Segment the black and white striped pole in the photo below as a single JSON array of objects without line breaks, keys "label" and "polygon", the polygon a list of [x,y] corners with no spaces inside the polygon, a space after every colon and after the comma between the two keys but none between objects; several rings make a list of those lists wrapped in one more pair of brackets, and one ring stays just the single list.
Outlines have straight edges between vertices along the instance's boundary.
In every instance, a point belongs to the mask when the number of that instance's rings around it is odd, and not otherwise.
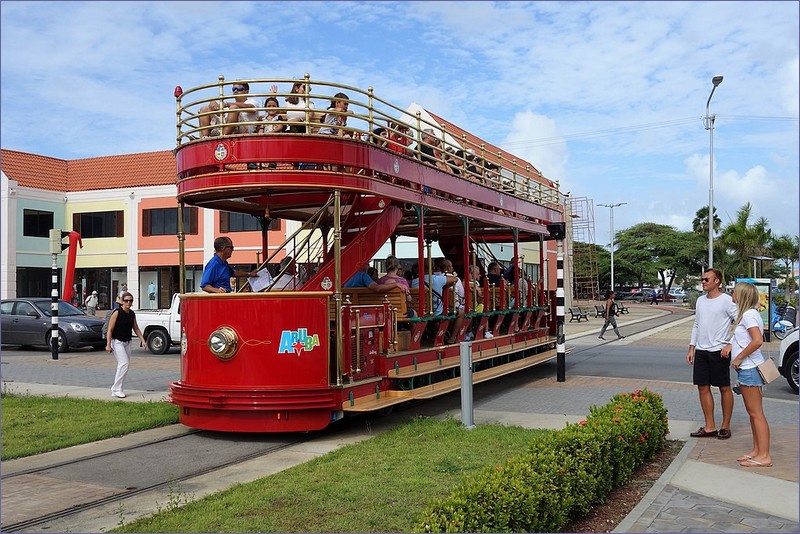
[{"label": "black and white striped pole", "polygon": [[557,239],[557,278],[556,301],[557,335],[556,345],[557,355],[557,382],[565,382],[565,337],[564,333],[565,313],[564,269],[563,243],[563,239]]},{"label": "black and white striped pole", "polygon": [[59,229],[49,229],[50,250],[52,257],[51,284],[51,360],[58,360],[59,334],[59,323],[58,319],[59,305],[58,276],[58,256],[68,245],[61,244],[62,239],[70,234]]},{"label": "black and white striped pole", "polygon": [[556,341],[557,371],[557,382],[565,382],[565,337],[564,333],[565,315],[564,269],[563,241],[566,236],[566,224],[562,222],[548,224],[547,227],[551,239],[556,240],[557,246],[557,269],[556,308],[556,315],[557,337]]}]

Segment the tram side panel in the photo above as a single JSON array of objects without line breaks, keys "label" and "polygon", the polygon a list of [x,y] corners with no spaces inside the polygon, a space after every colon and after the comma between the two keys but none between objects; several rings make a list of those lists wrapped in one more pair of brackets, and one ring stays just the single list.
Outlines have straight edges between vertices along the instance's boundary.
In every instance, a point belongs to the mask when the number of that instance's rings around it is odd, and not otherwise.
[{"label": "tram side panel", "polygon": [[308,295],[297,293],[274,294],[258,293],[252,294],[195,296],[187,295],[182,303],[183,333],[181,357],[181,381],[171,384],[171,401],[181,407],[181,422],[187,426],[209,430],[252,432],[284,432],[322,429],[335,417],[336,397],[329,383],[329,354],[330,348],[327,294]]}]

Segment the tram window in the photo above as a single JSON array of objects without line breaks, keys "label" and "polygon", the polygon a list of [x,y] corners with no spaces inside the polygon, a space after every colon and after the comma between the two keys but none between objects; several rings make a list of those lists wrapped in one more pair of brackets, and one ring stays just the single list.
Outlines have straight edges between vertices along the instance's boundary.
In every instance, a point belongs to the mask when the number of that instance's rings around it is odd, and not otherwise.
[{"label": "tram window", "polygon": [[[178,208],[155,208],[153,209],[145,209],[142,213],[142,236],[169,235],[176,235],[178,232]],[[187,234],[194,235],[198,233],[197,215],[198,211],[196,207],[186,207],[183,214],[185,230]]]}]

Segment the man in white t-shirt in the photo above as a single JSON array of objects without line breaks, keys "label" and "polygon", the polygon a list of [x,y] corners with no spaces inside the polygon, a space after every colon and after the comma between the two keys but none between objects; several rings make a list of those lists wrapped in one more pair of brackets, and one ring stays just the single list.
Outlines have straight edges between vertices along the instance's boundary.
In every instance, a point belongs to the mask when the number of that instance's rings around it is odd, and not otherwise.
[{"label": "man in white t-shirt", "polygon": [[[259,107],[258,103],[252,98],[248,98],[249,84],[245,83],[238,83],[233,85],[232,90],[235,96],[234,102],[226,102],[223,106],[231,111],[225,115],[225,124],[231,124],[239,122],[259,122],[262,114],[254,109]],[[224,134],[227,135],[234,133],[242,134],[247,133],[255,133],[260,124],[244,124],[236,126],[224,126]]]},{"label": "man in white t-shirt", "polygon": [[[693,366],[693,383],[697,385],[701,407],[704,415],[704,425],[690,435],[694,437],[716,437],[721,440],[731,438],[730,424],[734,402],[730,382],[730,354],[722,356],[722,348],[728,343],[730,327],[737,317],[736,307],[730,296],[720,290],[722,276],[719,270],[711,268],[705,271],[702,278],[702,284],[706,294],[698,298],[696,305],[696,314],[687,355],[687,363]],[[714,413],[715,409],[711,386],[719,387],[722,412],[722,423],[720,429],[716,427]]]}]

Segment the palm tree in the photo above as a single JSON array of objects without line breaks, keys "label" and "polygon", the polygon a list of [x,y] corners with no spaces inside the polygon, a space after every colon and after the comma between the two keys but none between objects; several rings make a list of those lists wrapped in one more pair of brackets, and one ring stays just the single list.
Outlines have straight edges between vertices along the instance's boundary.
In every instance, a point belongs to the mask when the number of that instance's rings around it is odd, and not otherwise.
[{"label": "palm tree", "polygon": [[793,237],[787,234],[783,234],[773,238],[770,243],[770,255],[780,261],[783,262],[786,270],[786,288],[787,292],[791,292],[794,288],[793,281],[794,283],[792,266],[798,257],[798,249],[800,246],[800,239],[797,235]]},{"label": "palm tree", "polygon": [[[705,206],[697,210],[696,215],[693,221],[692,226],[693,231],[698,234],[708,236],[708,206]],[[715,234],[719,233],[721,225],[721,221],[717,214],[716,206],[714,207],[713,214],[713,230]]]},{"label": "palm tree", "polygon": [[751,224],[750,219],[752,211],[752,205],[748,202],[737,211],[736,218],[722,230],[721,239],[723,246],[732,251],[736,258],[735,275],[748,274],[752,277],[755,273],[751,273],[751,264],[749,260],[750,256],[760,256],[766,254],[773,234],[769,228],[767,219],[761,217]]}]

